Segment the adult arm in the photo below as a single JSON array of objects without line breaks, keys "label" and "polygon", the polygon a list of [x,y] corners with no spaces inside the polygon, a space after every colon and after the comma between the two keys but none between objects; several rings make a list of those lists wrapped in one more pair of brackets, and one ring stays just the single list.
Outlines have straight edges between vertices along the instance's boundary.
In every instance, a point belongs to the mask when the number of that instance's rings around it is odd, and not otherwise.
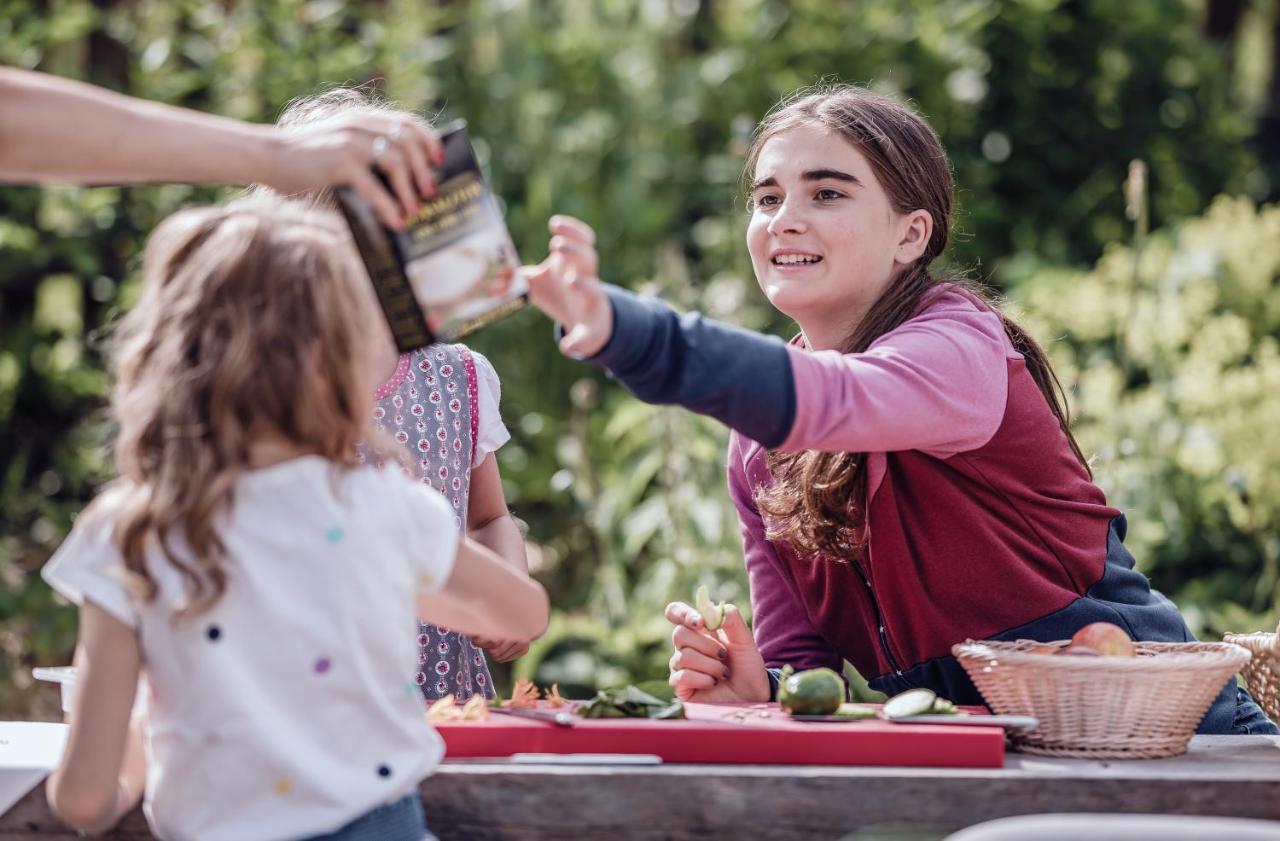
[{"label": "adult arm", "polygon": [[[402,116],[373,114],[350,115],[298,130],[283,130],[137,99],[79,82],[15,68],[0,68],[0,182],[115,184],[155,182],[243,184],[262,183],[287,196],[329,186],[349,186],[368,200],[385,224],[399,227],[419,206],[419,195],[430,195],[435,185],[428,163],[441,160],[440,142],[432,131]],[[370,168],[376,164],[391,185],[390,191],[379,182]],[[374,140],[380,136],[388,138],[385,151],[375,156]]]}]

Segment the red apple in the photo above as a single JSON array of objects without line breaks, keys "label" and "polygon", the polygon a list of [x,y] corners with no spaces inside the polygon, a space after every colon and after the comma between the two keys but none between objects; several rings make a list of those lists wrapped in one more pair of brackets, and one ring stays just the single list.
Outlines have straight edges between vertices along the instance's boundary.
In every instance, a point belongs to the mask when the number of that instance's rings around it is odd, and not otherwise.
[{"label": "red apple", "polygon": [[1100,652],[1092,647],[1076,644],[1072,644],[1057,650],[1058,656],[1077,656],[1094,657],[1101,656]]},{"label": "red apple", "polygon": [[1078,630],[1072,637],[1072,644],[1091,648],[1103,655],[1129,657],[1136,656],[1133,642],[1126,632],[1118,626],[1107,622],[1094,622]]}]

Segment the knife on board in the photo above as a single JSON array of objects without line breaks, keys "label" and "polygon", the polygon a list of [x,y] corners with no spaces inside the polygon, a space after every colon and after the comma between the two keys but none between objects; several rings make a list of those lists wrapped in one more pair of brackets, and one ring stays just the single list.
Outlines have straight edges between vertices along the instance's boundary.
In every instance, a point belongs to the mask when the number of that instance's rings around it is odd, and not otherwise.
[{"label": "knife on board", "polygon": [[564,727],[571,727],[575,725],[575,718],[571,713],[560,711],[538,709],[523,707],[492,707],[488,712],[544,721]]}]

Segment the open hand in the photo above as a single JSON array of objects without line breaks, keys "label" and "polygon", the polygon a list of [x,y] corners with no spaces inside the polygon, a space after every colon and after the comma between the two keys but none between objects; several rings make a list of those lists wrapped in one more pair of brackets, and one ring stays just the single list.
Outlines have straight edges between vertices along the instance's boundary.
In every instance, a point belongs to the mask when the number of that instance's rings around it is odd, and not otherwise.
[{"label": "open hand", "polygon": [[608,343],[613,331],[613,310],[597,276],[598,264],[594,231],[586,224],[572,217],[558,215],[552,217],[548,225],[551,233],[550,254],[544,262],[526,271],[532,303],[563,326],[565,333],[559,347],[566,355],[582,358],[594,356]]},{"label": "open hand", "polygon": [[667,606],[665,613],[667,619],[676,626],[672,634],[674,653],[671,658],[669,682],[680,700],[699,702],[761,702],[770,700],[770,684],[763,660],[754,642],[751,632],[736,606],[726,604],[724,622],[716,632],[707,630],[702,617],[694,608],[682,602],[676,602]]},{"label": "open hand", "polygon": [[[280,131],[264,183],[287,196],[334,186],[348,186],[364,198],[385,225],[398,229],[421,208],[421,199],[435,195],[437,187],[431,165],[443,164],[443,147],[437,133],[424,123],[404,114],[361,111],[342,115],[312,125]],[[373,174],[374,166],[386,177],[390,190]]]}]

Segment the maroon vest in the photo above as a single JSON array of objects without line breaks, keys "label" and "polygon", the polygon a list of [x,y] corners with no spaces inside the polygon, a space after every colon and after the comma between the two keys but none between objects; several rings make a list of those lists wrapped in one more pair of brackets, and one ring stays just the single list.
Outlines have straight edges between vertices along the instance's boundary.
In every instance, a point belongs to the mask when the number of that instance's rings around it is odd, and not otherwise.
[{"label": "maroon vest", "polygon": [[[1008,401],[999,430],[983,447],[940,460],[915,450],[873,455],[884,459],[883,477],[872,491],[868,514],[869,550],[858,562],[802,559],[786,545],[776,545],[780,559],[789,566],[814,627],[867,679],[948,655],[953,644],[969,638],[982,639],[1022,625],[1067,606],[1103,575],[1109,523],[1116,515],[1073,454],[1059,423],[1020,358],[1008,360]],[[763,450],[753,447],[746,466],[754,486],[769,480]]]}]

